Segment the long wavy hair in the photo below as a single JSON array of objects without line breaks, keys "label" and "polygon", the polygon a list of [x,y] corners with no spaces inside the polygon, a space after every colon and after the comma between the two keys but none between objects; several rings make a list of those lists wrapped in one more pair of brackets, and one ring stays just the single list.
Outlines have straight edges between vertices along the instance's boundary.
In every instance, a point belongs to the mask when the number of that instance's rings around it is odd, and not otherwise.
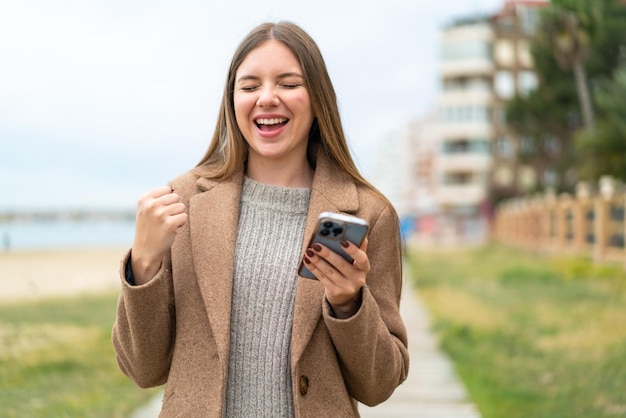
[{"label": "long wavy hair", "polygon": [[234,88],[236,72],[243,61],[250,52],[268,40],[276,40],[284,44],[292,52],[299,62],[303,72],[304,82],[310,97],[314,120],[309,132],[308,156],[310,164],[314,166],[316,152],[325,152],[330,159],[358,182],[381,194],[372,185],[363,178],[352,159],[342,127],[335,92],[322,55],[315,41],[300,27],[290,22],[283,21],[276,23],[263,23],[256,27],[245,37],[236,50],[230,65],[215,130],[208,150],[193,171],[200,176],[213,179],[223,179],[229,177],[242,166],[247,157],[248,145],[240,130],[236,121],[234,106]]}]

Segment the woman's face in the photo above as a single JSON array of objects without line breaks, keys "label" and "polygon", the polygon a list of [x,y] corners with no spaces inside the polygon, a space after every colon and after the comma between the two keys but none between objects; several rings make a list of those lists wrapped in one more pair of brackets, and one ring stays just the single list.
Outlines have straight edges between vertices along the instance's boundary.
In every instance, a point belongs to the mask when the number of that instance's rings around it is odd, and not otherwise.
[{"label": "woman's face", "polygon": [[274,40],[268,40],[250,52],[243,61],[236,72],[234,90],[234,105],[237,124],[249,146],[248,160],[269,160],[287,162],[297,159],[306,160],[308,134],[314,118],[308,93],[300,64],[292,52],[281,42]]}]

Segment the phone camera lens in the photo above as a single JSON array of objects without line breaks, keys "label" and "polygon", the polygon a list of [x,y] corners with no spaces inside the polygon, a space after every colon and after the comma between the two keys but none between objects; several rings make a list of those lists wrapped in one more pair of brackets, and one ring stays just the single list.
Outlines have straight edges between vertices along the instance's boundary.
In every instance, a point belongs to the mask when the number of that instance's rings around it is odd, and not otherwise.
[{"label": "phone camera lens", "polygon": [[335,227],[337,228],[333,228],[332,233],[333,231],[334,236],[338,236],[342,234],[343,232],[343,228],[341,227]]},{"label": "phone camera lens", "polygon": [[327,229],[322,229],[320,232],[321,235],[324,236],[328,236],[330,233],[331,232]]},{"label": "phone camera lens", "polygon": [[325,221],[323,224],[324,227],[327,228],[332,228],[333,226],[333,222],[331,221]]}]

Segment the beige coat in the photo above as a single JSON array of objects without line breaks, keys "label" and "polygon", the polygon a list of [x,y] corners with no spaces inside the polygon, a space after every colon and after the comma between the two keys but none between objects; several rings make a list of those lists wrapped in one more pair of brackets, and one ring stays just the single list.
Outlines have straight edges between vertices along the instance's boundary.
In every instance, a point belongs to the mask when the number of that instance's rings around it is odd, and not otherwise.
[{"label": "beige coat", "polygon": [[[150,387],[167,383],[160,417],[222,417],[224,412],[228,365],[231,292],[240,195],[244,173],[240,172],[225,181],[208,180],[188,173],[170,183],[188,206],[189,221],[178,233],[169,256],[154,279],[145,285],[132,287],[122,278],[122,288],[112,338],[120,369],[141,387]],[[321,284],[315,280],[298,278],[291,342],[291,379],[296,417],[358,417],[357,401],[373,406],[387,399],[408,374],[407,334],[399,312],[401,285],[401,257],[397,221],[390,206],[369,189],[357,184],[322,155],[318,157],[306,226],[303,251],[314,229],[317,217],[323,211],[347,213],[367,219],[370,223],[368,254],[372,268],[366,279],[370,288],[363,288],[362,306],[354,316],[344,321],[331,317]]]}]

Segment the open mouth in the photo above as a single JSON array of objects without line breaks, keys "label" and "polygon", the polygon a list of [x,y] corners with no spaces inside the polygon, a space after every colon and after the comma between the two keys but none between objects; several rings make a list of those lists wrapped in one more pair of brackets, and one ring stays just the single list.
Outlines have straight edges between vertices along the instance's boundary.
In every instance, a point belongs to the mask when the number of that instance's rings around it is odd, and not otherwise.
[{"label": "open mouth", "polygon": [[255,119],[255,123],[260,131],[271,131],[276,130],[284,126],[289,120],[285,118],[272,118],[270,119]]}]

